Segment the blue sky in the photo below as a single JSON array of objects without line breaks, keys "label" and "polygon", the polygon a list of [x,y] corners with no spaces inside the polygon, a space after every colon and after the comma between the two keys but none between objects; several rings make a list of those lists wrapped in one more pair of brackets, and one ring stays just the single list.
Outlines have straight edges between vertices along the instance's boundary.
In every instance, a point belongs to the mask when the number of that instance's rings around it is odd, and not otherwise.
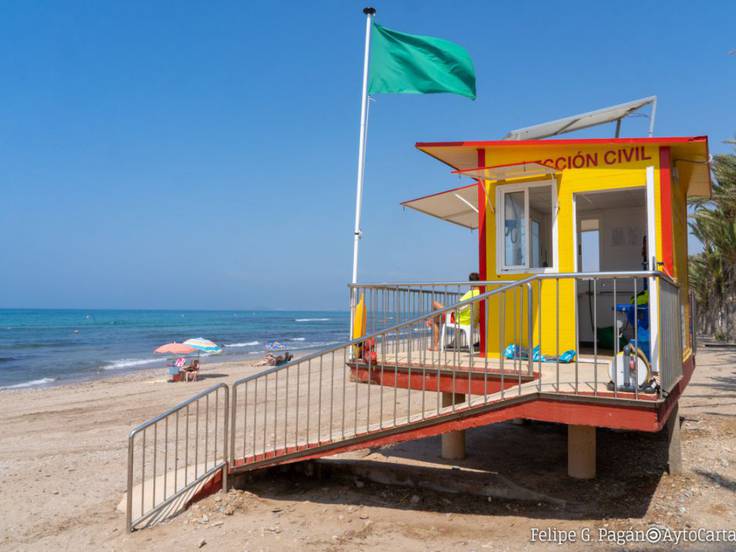
[{"label": "blue sky", "polygon": [[[159,308],[344,308],[350,275],[364,18],[359,2],[143,2],[17,2],[5,3],[0,24],[0,128],[1,246],[0,307]],[[413,149],[415,141],[493,139],[514,128],[654,94],[658,95],[657,135],[710,135],[713,153],[732,150],[721,142],[736,133],[733,96],[736,85],[734,2],[626,2],[377,2],[378,22],[400,31],[440,36],[464,44],[474,59],[478,80],[478,101],[450,95],[379,96],[371,107],[360,280],[462,279],[477,262],[475,234],[399,208],[399,201],[450,187],[457,182],[446,167]],[[644,135],[646,119],[626,120],[623,135]],[[606,127],[586,135],[610,135]]]}]

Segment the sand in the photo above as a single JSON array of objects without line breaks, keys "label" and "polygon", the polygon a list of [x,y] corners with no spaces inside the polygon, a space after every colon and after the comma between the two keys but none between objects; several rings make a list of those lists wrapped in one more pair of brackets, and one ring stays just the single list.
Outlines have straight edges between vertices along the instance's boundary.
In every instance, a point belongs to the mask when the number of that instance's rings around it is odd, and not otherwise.
[{"label": "sand", "polygon": [[[470,456],[461,465],[501,475],[514,484],[555,499],[551,501],[522,501],[443,493],[432,490],[383,485],[361,480],[327,480],[295,474],[272,474],[255,481],[245,490],[211,496],[169,522],[127,535],[124,515],[115,509],[125,490],[127,434],[130,428],[214,383],[229,382],[259,369],[242,362],[205,366],[199,383],[167,384],[164,369],[50,388],[1,391],[3,429],[0,435],[0,548],[4,550],[281,550],[297,548],[311,550],[512,550],[545,548],[529,541],[532,528],[645,528],[655,523],[677,529],[702,527],[736,530],[736,353],[726,350],[699,352],[697,370],[682,402],[684,474],[673,478],[664,473],[663,436],[599,430],[599,478],[591,483],[566,478],[564,428],[551,424],[501,424],[468,432]],[[439,441],[435,438],[372,452],[365,459],[379,461],[438,462]]]}]

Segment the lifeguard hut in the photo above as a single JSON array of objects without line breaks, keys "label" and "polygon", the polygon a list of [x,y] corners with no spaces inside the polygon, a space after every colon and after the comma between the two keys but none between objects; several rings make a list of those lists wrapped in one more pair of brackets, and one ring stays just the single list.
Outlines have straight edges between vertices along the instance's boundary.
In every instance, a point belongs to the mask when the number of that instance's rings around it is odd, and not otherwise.
[{"label": "lifeguard hut", "polygon": [[[405,207],[477,231],[478,255],[463,269],[479,271],[480,281],[363,283],[349,285],[355,338],[227,384],[215,385],[133,430],[129,438],[128,489],[128,527],[134,530],[164,516],[168,507],[226,483],[229,477],[261,468],[442,434],[442,456],[457,459],[465,454],[464,431],[469,428],[520,418],[568,425],[568,474],[583,479],[596,476],[596,427],[655,432],[667,428],[670,471],[680,470],[678,401],[695,368],[693,305],[688,287],[686,203],[690,196],[709,196],[711,188],[707,137],[619,137],[621,118],[653,100],[647,99],[516,131],[503,140],[417,143],[416,148],[449,166],[452,174],[468,177],[467,185],[404,202]],[[561,139],[550,136],[607,120],[617,121],[615,138]]]},{"label": "lifeguard hut", "polygon": [[671,462],[678,466],[677,402],[695,367],[695,345],[687,269],[687,198],[711,194],[707,137],[576,139],[523,139],[529,129],[521,129],[504,140],[419,143],[415,147],[451,167],[453,173],[476,179],[472,184],[404,202],[404,206],[477,231],[481,293],[490,295],[476,306],[482,311],[477,335],[479,359],[493,358],[496,369],[504,362],[519,370],[525,362],[532,380],[517,387],[537,390],[539,399],[549,393],[570,395],[564,406],[541,400],[529,406],[530,417],[569,424],[569,475],[587,477],[595,473],[595,426],[657,431],[671,418],[675,442],[671,443]]},{"label": "lifeguard hut", "polygon": [[[670,468],[679,469],[677,402],[695,366],[693,310],[687,275],[687,198],[709,196],[711,188],[707,137],[652,137],[655,96],[511,132],[502,141],[418,142],[416,148],[451,167],[453,174],[472,178],[473,183],[404,202],[405,207],[477,231],[479,283],[428,283],[359,285],[367,311],[388,311],[430,317],[435,306],[457,303],[471,284],[479,288],[480,296],[440,311],[443,336],[453,335],[452,345],[428,355],[412,349],[393,360],[406,378],[387,376],[386,384],[424,390],[434,385],[443,390],[442,405],[472,405],[480,384],[485,398],[490,389],[496,400],[527,398],[522,417],[564,423],[569,426],[569,474],[583,478],[595,475],[595,427],[658,431],[670,420]],[[621,119],[648,104],[652,106],[650,137],[620,138]],[[546,137],[607,122],[616,123],[616,138],[550,139]],[[443,452],[449,459],[464,456],[463,433],[449,432],[443,439]],[[479,312],[477,327],[462,329],[453,318],[458,311],[471,308]],[[439,383],[409,377],[425,364],[450,368],[435,375]],[[351,364],[357,378],[372,382],[366,362],[365,356]]]}]

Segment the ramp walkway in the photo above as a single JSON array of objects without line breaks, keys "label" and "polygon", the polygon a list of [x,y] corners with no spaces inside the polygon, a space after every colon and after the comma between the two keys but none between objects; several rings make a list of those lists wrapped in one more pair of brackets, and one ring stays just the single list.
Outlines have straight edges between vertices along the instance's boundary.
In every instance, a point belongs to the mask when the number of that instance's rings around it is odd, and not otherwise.
[{"label": "ramp walkway", "polygon": [[201,495],[228,485],[228,477],[252,470],[425,437],[516,418],[523,418],[602,426],[654,431],[663,425],[662,407],[665,396],[660,393],[628,392],[610,387],[608,372],[611,357],[598,354],[567,364],[530,359],[481,356],[466,344],[439,351],[433,350],[432,322],[440,315],[468,307],[484,313],[491,298],[509,306],[501,312],[530,314],[539,309],[539,318],[528,315],[509,332],[502,320],[497,322],[500,343],[530,343],[534,338],[535,324],[541,324],[541,301],[535,300],[534,292],[539,276],[498,286],[471,299],[421,314],[357,339],[300,358],[282,366],[267,369],[228,385],[217,384],[134,429],[129,435],[127,511],[128,531],[148,526],[181,509]]}]

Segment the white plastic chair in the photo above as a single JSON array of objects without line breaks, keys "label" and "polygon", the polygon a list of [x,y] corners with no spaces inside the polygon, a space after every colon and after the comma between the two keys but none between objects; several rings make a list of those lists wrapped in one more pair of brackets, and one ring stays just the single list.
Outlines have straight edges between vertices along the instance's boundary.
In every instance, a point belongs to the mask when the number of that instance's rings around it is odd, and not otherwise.
[{"label": "white plastic chair", "polygon": [[449,311],[442,315],[441,323],[442,325],[440,343],[440,350],[444,352],[446,345],[448,327],[452,329],[454,334],[455,348],[459,347],[458,340],[459,334],[464,335],[465,342],[467,345],[471,354],[475,354],[473,343],[473,334],[472,325],[466,325],[456,324],[453,320],[455,314],[454,311]]}]

